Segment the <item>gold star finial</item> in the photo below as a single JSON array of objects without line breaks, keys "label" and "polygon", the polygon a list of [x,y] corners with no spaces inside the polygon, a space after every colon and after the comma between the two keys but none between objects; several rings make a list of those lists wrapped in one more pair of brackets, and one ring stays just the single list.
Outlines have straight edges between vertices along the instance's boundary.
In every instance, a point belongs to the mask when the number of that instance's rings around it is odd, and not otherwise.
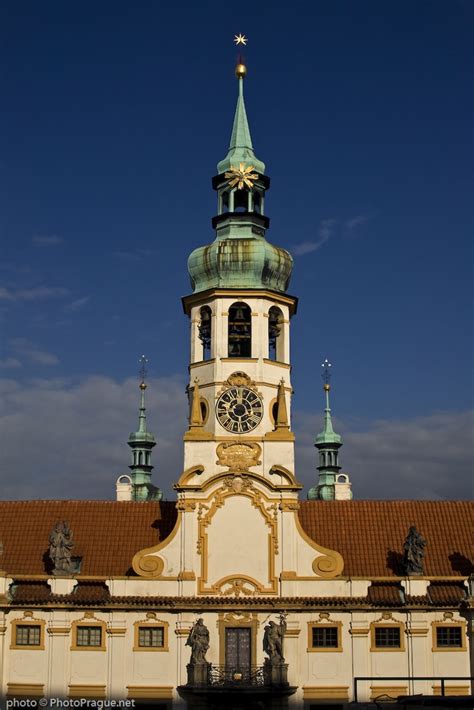
[{"label": "gold star finial", "polygon": [[248,40],[244,34],[243,36],[240,32],[239,34],[234,36],[234,43],[237,45],[241,44],[245,46],[247,45]]},{"label": "gold star finial", "polygon": [[240,163],[239,168],[233,167],[227,172],[225,172],[225,177],[228,181],[229,187],[235,187],[239,190],[246,189],[244,188],[252,189],[254,181],[258,180],[258,174],[254,173],[255,168],[251,165],[246,167],[244,163]]}]

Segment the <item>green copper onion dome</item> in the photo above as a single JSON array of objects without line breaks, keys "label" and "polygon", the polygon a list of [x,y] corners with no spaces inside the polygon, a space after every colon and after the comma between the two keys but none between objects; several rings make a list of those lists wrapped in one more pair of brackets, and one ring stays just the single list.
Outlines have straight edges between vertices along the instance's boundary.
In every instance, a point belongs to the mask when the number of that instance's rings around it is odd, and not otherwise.
[{"label": "green copper onion dome", "polygon": [[269,178],[264,175],[265,164],[255,156],[244,102],[243,85],[246,68],[241,61],[237,66],[236,74],[239,82],[239,91],[230,144],[226,158],[217,165],[218,173],[213,179],[213,186],[218,196],[218,214],[211,220],[217,236],[214,243],[194,249],[188,260],[188,269],[194,293],[216,288],[266,289],[281,292],[287,291],[294,262],[289,252],[268,242],[264,236],[270,220],[264,213],[265,194],[271,184]]},{"label": "green copper onion dome", "polygon": [[263,288],[283,292],[287,291],[293,264],[292,256],[285,249],[274,246],[269,243],[262,237],[255,237],[250,234],[246,237],[222,239],[218,238],[211,244],[197,249],[192,252],[188,261],[188,268],[194,293],[213,288]]}]

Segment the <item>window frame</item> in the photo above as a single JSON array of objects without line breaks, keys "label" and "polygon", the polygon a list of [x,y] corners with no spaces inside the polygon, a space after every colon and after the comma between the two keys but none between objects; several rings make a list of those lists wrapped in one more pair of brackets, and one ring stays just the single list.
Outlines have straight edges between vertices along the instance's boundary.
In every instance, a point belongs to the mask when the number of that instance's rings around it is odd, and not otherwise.
[{"label": "window frame", "polygon": [[[28,617],[27,618],[13,619],[11,625],[11,640],[10,649],[15,650],[45,650],[45,620],[36,619]],[[40,627],[40,640],[39,644],[17,644],[17,627],[20,626]]]},{"label": "window frame", "polygon": [[[466,627],[466,622],[461,620],[457,621],[445,620],[447,621],[432,622],[432,652],[460,652],[467,650]],[[444,646],[438,645],[438,639],[437,632],[439,628],[446,628],[449,627],[460,628],[461,637],[461,646]]]},{"label": "window frame", "polygon": [[[315,621],[313,622],[308,622],[308,638],[307,651],[311,653],[339,652],[342,652],[342,621],[331,621],[325,622]],[[337,628],[337,645],[329,647],[321,646],[313,646],[313,628]]]},{"label": "window frame", "polygon": [[[370,639],[371,641],[370,652],[405,652],[405,638],[404,634],[405,630],[405,626],[403,622],[399,622],[387,620],[388,621],[376,622],[372,622],[370,625]],[[376,645],[376,630],[382,628],[399,628],[400,644],[399,646],[380,646]]]},{"label": "window frame", "polygon": [[[154,620],[138,621],[134,622],[134,641],[133,652],[169,652],[169,623],[159,619],[152,619]],[[139,645],[139,636],[140,628],[163,628],[163,646],[143,646]]]},{"label": "window frame", "polygon": [[[73,621],[71,625],[72,635],[72,644],[70,650],[77,651],[106,651],[106,622],[93,618],[84,619]],[[100,645],[78,645],[78,629],[86,627],[99,627],[101,630],[101,641]]]}]

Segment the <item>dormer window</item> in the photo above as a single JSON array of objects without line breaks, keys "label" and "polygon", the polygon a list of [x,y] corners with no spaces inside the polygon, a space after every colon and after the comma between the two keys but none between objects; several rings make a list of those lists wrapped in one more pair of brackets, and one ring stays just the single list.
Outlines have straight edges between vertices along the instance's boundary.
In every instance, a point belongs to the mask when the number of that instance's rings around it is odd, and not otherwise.
[{"label": "dormer window", "polygon": [[239,302],[232,305],[229,310],[228,323],[228,357],[251,358],[251,309],[244,303]]}]

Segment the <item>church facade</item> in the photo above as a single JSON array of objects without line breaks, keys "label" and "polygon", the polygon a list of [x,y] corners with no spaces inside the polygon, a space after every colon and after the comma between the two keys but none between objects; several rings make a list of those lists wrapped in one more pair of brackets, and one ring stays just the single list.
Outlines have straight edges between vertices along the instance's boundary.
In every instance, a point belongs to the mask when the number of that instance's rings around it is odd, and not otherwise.
[{"label": "church facade", "polygon": [[176,478],[176,501],[163,501],[160,489],[151,483],[153,436],[147,429],[144,377],[140,385],[141,398],[138,430],[128,438],[132,453],[131,475],[118,477],[115,501],[20,501],[0,503],[0,683],[3,696],[21,698],[49,697],[132,700],[166,706],[206,707],[260,702],[262,707],[290,704],[313,706],[392,698],[411,693],[470,695],[472,670],[472,565],[469,558],[473,506],[462,501],[353,501],[350,481],[339,467],[340,436],[334,431],[331,417],[329,367],[326,363],[324,426],[317,438],[319,480],[304,501],[295,468],[291,408],[290,325],[298,300],[287,292],[292,270],[291,254],[267,241],[266,193],[271,183],[253,149],[243,96],[245,65],[237,64],[238,97],[229,150],[212,181],[217,195],[216,240],[191,252],[188,265],[193,291],[182,300],[190,325],[189,427],[184,434],[184,468]]}]

